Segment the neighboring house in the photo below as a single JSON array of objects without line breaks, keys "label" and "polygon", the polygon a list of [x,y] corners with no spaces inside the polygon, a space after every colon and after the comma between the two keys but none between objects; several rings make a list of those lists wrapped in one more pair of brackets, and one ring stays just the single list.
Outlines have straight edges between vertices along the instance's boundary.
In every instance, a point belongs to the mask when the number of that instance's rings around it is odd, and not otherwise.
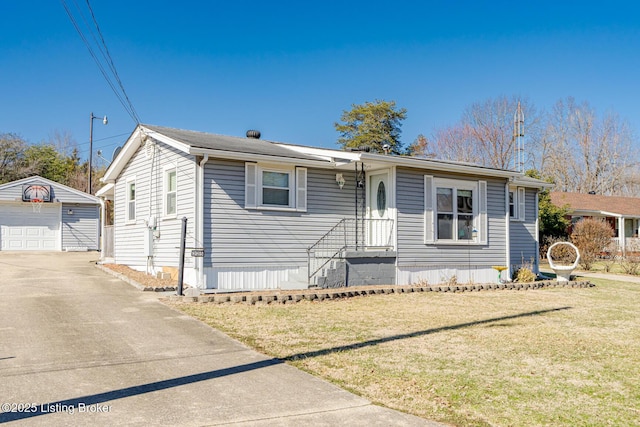
[{"label": "neighboring house", "polygon": [[[493,169],[475,165],[355,151],[349,152],[264,141],[256,131],[249,131],[246,138],[226,136],[154,126],[141,125],[136,128],[105,173],[99,196],[114,203],[113,262],[151,273],[175,270],[178,265],[182,218],[187,218],[185,283],[204,289],[237,290],[317,286],[329,287],[365,284],[408,284],[424,281],[434,284],[454,280],[460,283],[495,282],[498,274],[491,266],[502,265],[514,268],[528,262],[538,271],[537,193],[548,184],[512,171]],[[204,248],[204,257],[190,256],[193,248]]]},{"label": "neighboring house", "polygon": [[611,250],[618,252],[632,251],[636,252],[640,250],[640,241],[637,236],[640,225],[640,198],[566,192],[551,192],[550,196],[553,204],[560,207],[566,206],[569,210],[569,216],[572,225],[584,218],[595,218],[604,220],[609,224],[614,232],[613,243]]},{"label": "neighboring house", "polygon": [[0,234],[1,250],[68,250],[98,250],[100,235],[100,199],[96,197],[39,176],[38,175],[0,185]]}]

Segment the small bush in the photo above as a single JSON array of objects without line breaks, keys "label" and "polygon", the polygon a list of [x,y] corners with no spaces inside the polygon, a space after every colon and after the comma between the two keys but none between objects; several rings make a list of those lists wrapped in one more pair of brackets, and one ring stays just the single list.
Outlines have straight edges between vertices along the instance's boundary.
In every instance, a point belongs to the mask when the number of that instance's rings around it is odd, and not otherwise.
[{"label": "small bush", "polygon": [[526,266],[522,266],[515,272],[513,278],[515,282],[526,283],[535,281],[537,277],[530,267]]},{"label": "small bush", "polygon": [[623,270],[626,274],[637,275],[640,271],[640,257],[636,255],[629,255],[623,257],[620,261],[620,265]]},{"label": "small bush", "polygon": [[588,218],[580,221],[575,224],[571,237],[572,242],[580,250],[580,264],[585,270],[590,270],[599,256],[611,242],[613,234],[613,230],[607,223],[602,220]]},{"label": "small bush", "polygon": [[[550,256],[554,263],[558,265],[571,265],[575,262],[577,255],[574,249],[570,246],[565,244],[554,246],[551,250]],[[564,241],[559,240],[560,243]]]}]

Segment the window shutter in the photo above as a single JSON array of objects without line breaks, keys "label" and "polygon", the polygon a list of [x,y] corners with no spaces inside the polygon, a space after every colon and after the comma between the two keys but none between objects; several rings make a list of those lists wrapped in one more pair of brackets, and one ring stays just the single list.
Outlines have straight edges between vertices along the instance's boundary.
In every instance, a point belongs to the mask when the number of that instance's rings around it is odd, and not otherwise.
[{"label": "window shutter", "polygon": [[254,163],[245,163],[245,208],[257,208],[257,165]]},{"label": "window shutter", "polygon": [[518,188],[518,219],[524,221],[525,219],[525,188],[520,187],[522,188]]},{"label": "window shutter", "polygon": [[304,212],[308,211],[307,210],[307,168],[296,168],[296,210]]},{"label": "window shutter", "polygon": [[478,194],[479,204],[479,242],[482,244],[488,244],[488,225],[487,202],[487,181],[479,181],[478,184],[479,196]]},{"label": "window shutter", "polygon": [[433,244],[435,241],[435,230],[434,221],[435,217],[434,212],[433,176],[424,175],[424,201],[425,217],[424,240],[425,244]]}]

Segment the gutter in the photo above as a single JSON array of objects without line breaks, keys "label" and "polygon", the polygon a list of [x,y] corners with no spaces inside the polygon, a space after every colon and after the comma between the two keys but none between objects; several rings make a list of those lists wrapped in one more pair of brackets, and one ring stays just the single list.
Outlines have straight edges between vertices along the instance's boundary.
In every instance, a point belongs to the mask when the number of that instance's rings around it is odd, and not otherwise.
[{"label": "gutter", "polygon": [[327,160],[316,160],[291,157],[274,156],[261,154],[246,153],[225,151],[226,150],[206,149],[195,147],[191,147],[189,150],[189,154],[198,156],[199,155],[224,159],[259,162],[276,163],[281,163],[294,164],[300,166],[305,166],[323,168],[334,168],[337,166],[336,162]]}]

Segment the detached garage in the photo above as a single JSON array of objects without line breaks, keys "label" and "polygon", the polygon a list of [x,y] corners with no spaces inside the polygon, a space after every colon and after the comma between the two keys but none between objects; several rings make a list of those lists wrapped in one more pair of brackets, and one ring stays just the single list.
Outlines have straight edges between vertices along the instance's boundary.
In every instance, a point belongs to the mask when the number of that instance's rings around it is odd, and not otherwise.
[{"label": "detached garage", "polygon": [[98,250],[100,238],[100,203],[98,198],[50,180],[37,176],[0,185],[0,250],[23,251]]}]

